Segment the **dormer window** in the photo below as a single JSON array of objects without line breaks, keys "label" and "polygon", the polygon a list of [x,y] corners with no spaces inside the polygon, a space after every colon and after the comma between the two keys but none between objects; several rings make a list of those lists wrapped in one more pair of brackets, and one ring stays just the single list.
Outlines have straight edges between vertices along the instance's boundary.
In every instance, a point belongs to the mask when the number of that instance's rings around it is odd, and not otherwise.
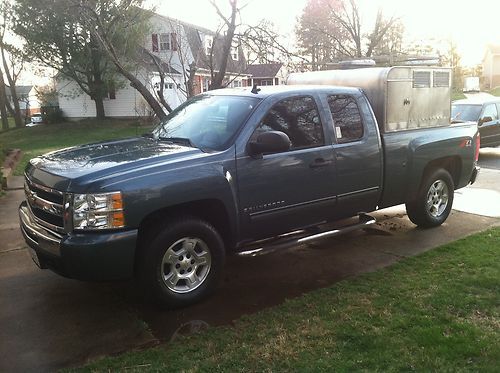
[{"label": "dormer window", "polygon": [[166,51],[171,49],[170,34],[166,33],[163,33],[159,35],[159,41],[160,51]]},{"label": "dormer window", "polygon": [[161,33],[159,34],[152,34],[152,52],[165,51],[177,51],[177,33]]}]

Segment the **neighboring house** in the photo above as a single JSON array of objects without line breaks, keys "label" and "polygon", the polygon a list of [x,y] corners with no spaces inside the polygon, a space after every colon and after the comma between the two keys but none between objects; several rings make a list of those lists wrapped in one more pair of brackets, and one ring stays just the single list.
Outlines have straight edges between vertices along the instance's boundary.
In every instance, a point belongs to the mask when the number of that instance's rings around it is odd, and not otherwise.
[{"label": "neighboring house", "polygon": [[[207,91],[211,81],[211,74],[219,69],[222,52],[222,38],[217,36],[213,31],[194,25],[171,18],[156,14],[151,18],[152,32],[144,47],[170,66],[177,74],[168,74],[177,84],[170,96],[176,95],[182,103],[186,98],[186,83],[192,62],[197,67],[193,86],[195,94]],[[233,45],[226,69],[226,76],[225,85],[232,87],[246,86],[249,75],[246,71],[246,61],[240,47]]]},{"label": "neighboring house", "polygon": [[488,45],[483,59],[482,66],[482,75],[483,80],[484,88],[488,90],[500,86],[500,45]]},{"label": "neighboring house", "polygon": [[[220,64],[221,48],[221,43],[216,41],[217,35],[209,30],[174,19],[156,14],[151,17],[151,34],[146,35],[141,56],[142,64],[136,69],[136,75],[149,89],[155,95],[159,94],[160,77],[157,68],[148,53],[158,57],[161,62],[161,67],[166,73],[163,95],[166,101],[173,109],[187,100],[187,87],[186,83],[189,77],[190,66],[197,66],[193,81],[193,92],[196,94],[207,91],[211,81],[211,70],[217,71]],[[151,114],[151,110],[139,92],[131,87],[127,81],[116,85],[121,87],[109,93],[104,103],[106,116],[113,117],[128,117],[147,116]],[[95,105],[91,98],[82,92],[74,81],[61,77],[56,78],[59,95],[59,105],[65,117],[75,119],[95,116]],[[249,75],[246,71],[246,62],[240,47],[233,47],[226,71],[226,84],[231,87],[246,86]]]},{"label": "neighboring house", "polygon": [[[31,85],[18,85],[15,89],[21,112],[22,116],[26,117],[30,117],[33,113],[40,113],[40,103],[37,97],[36,87]],[[5,89],[6,93],[6,97],[13,108],[13,100],[11,91],[9,86],[6,86]]]},{"label": "neighboring house", "polygon": [[253,64],[248,66],[246,71],[252,76],[248,80],[248,85],[252,87],[255,83],[259,86],[274,85],[279,85],[286,84],[286,77],[287,75],[284,67],[282,63],[267,63],[265,64]]}]

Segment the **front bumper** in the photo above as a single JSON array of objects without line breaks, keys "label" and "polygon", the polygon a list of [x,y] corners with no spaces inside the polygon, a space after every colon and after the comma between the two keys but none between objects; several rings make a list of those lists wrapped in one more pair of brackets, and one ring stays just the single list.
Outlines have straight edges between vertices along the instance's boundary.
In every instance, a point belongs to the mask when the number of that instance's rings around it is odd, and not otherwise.
[{"label": "front bumper", "polygon": [[138,233],[137,229],[117,232],[105,232],[73,233],[63,235],[49,230],[36,222],[25,200],[19,207],[20,227],[25,240],[29,246],[33,259],[38,266],[43,269],[47,268],[66,277],[83,280],[99,281],[132,278],[134,271],[135,252]]}]

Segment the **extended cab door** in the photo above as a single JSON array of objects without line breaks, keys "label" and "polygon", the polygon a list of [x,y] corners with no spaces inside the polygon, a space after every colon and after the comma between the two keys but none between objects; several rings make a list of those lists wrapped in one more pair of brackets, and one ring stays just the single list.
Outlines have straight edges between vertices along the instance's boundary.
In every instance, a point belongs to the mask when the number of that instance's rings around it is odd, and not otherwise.
[{"label": "extended cab door", "polygon": [[239,198],[239,208],[241,237],[248,240],[266,237],[322,221],[335,206],[335,161],[330,138],[325,132],[315,96],[307,95],[289,97],[281,100],[270,97],[267,106],[256,120],[249,142],[253,140],[261,133],[267,131],[282,131],[288,135],[292,143],[290,151],[272,154],[264,154],[261,159],[256,159],[244,153],[237,157],[237,167]]},{"label": "extended cab door", "polygon": [[337,217],[344,217],[351,216],[360,212],[369,212],[374,210],[378,204],[382,189],[383,156],[380,137],[375,118],[367,100],[364,95],[336,94],[322,95],[323,102],[328,108],[331,115],[329,123],[335,135],[335,142],[334,149],[336,160],[336,179],[335,189],[337,196],[337,206],[336,213]]}]

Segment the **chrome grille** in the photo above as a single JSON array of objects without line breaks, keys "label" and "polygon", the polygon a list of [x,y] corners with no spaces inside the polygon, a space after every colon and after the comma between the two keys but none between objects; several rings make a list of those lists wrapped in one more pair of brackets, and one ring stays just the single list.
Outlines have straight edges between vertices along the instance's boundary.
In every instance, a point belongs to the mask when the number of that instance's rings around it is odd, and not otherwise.
[{"label": "chrome grille", "polygon": [[25,175],[25,193],[29,208],[35,221],[39,224],[54,231],[64,233],[64,194],[61,192],[53,189],[33,182]]}]

